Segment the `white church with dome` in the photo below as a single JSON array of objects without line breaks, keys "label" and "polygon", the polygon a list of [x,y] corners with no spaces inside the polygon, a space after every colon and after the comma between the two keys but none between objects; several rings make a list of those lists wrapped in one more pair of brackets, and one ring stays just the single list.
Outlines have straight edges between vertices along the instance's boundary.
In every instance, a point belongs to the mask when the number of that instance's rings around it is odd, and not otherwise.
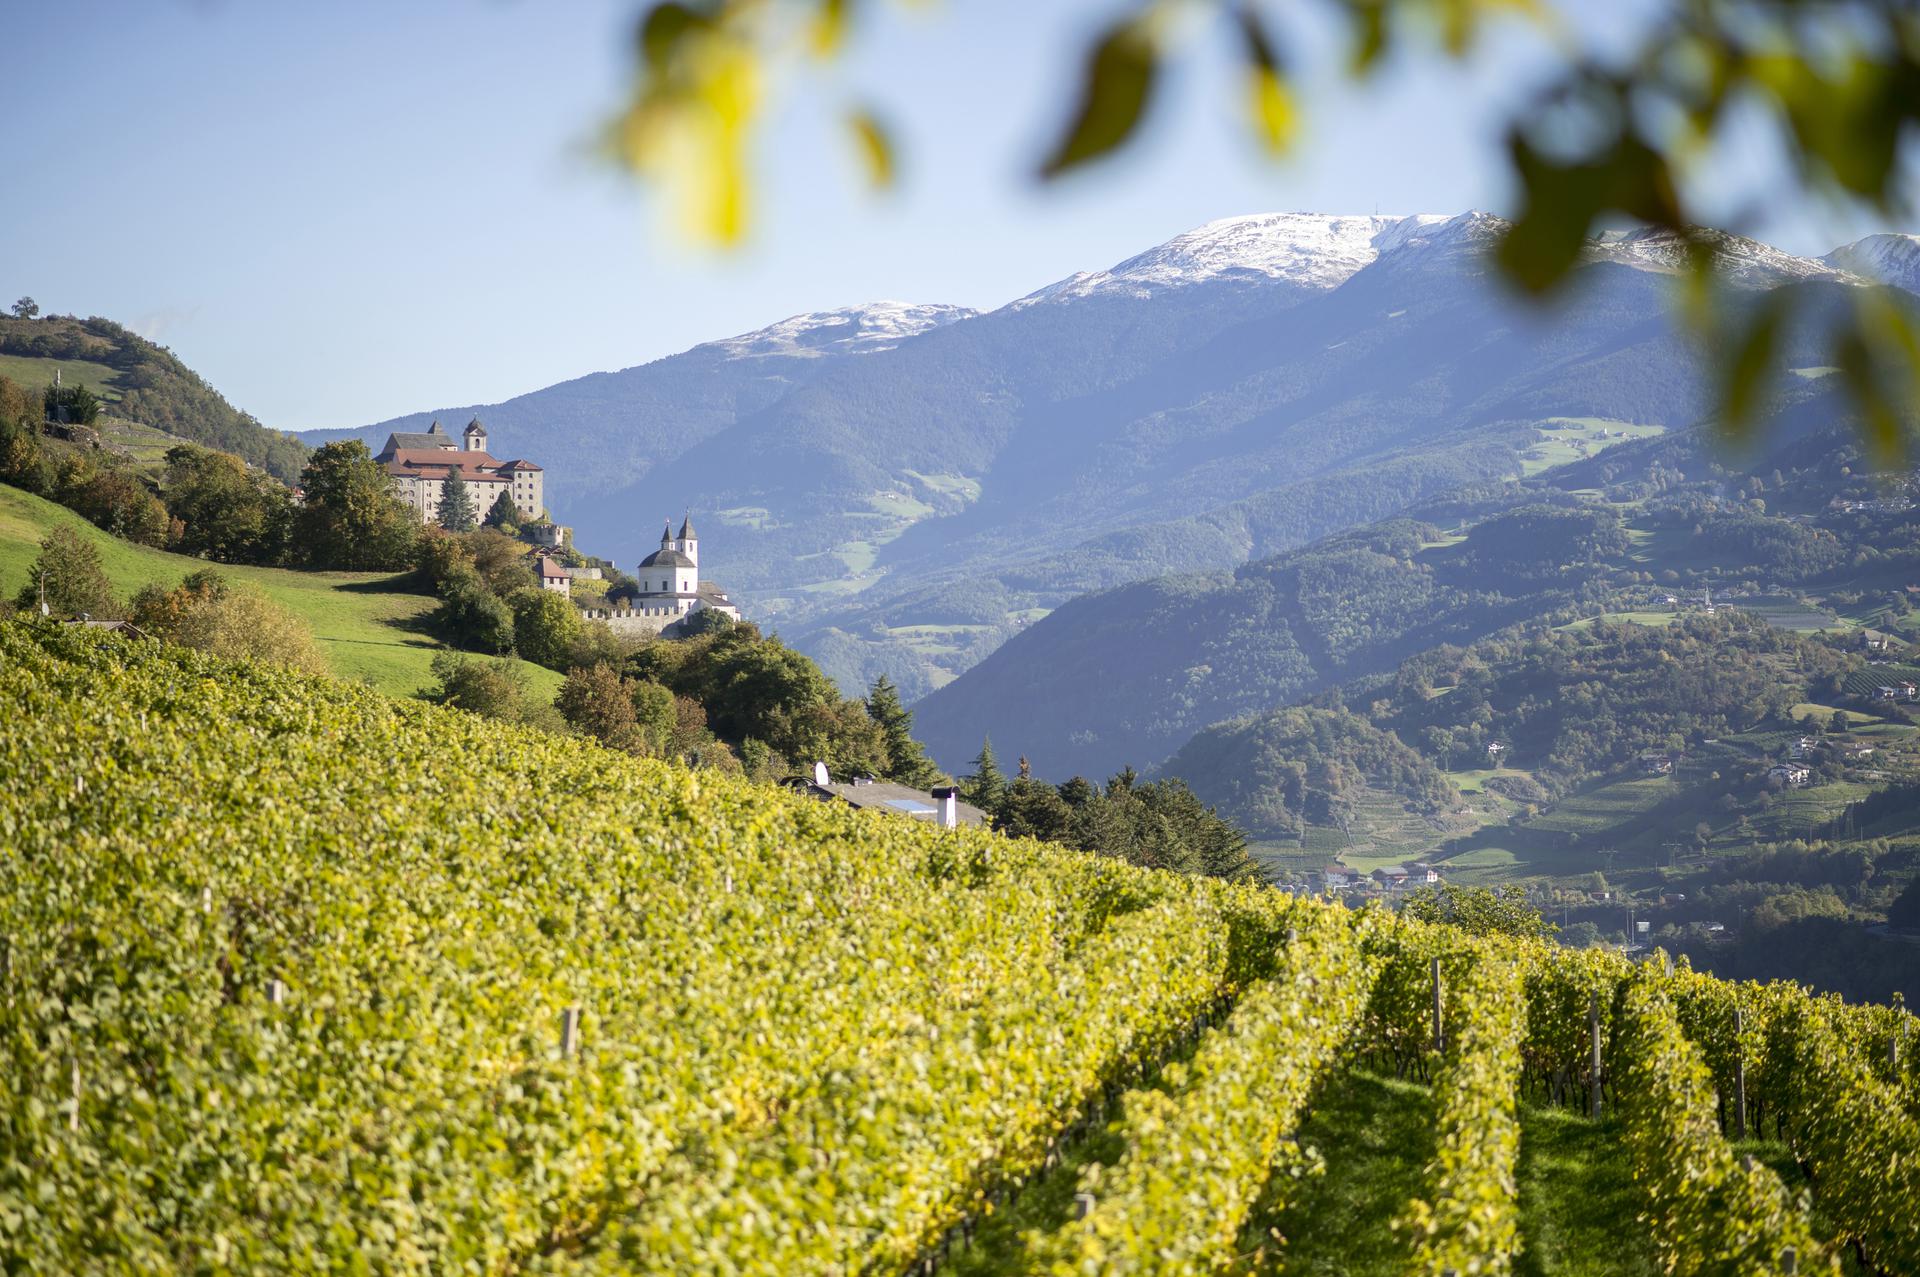
[{"label": "white church with dome", "polygon": [[698,537],[688,514],[675,534],[670,518],[664,525],[659,548],[641,560],[634,573],[639,592],[630,607],[584,612],[589,618],[604,621],[618,633],[659,633],[693,613],[708,610],[721,612],[735,620],[741,619],[740,610],[717,583],[700,580]]}]

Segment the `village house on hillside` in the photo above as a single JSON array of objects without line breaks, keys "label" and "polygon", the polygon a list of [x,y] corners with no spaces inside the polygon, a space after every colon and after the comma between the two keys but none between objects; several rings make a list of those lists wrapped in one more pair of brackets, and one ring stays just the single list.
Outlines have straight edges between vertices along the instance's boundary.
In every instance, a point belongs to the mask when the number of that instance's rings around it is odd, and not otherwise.
[{"label": "village house on hillside", "polygon": [[1773,765],[1767,772],[1767,778],[1770,783],[1775,783],[1787,788],[1801,788],[1806,786],[1811,778],[1811,769],[1803,764],[1793,763],[1786,763]]},{"label": "village house on hillside", "polygon": [[535,573],[542,589],[557,592],[567,597],[571,596],[572,571],[544,554],[536,556]]},{"label": "village house on hillside", "polygon": [[984,811],[959,799],[957,787],[945,786],[923,791],[907,786],[866,777],[855,777],[838,783],[832,780],[824,763],[815,763],[811,778],[793,778],[784,783],[795,791],[825,802],[841,802],[858,809],[880,811],[925,821],[946,828],[987,826],[988,818]]},{"label": "village house on hillside", "polygon": [[543,468],[529,460],[499,460],[487,453],[488,435],[477,416],[465,429],[459,444],[435,420],[426,432],[393,432],[376,458],[393,481],[395,494],[414,508],[424,523],[437,520],[445,482],[457,475],[468,487],[474,510],[482,516],[489,512],[502,492],[508,493],[522,516],[533,520],[543,513]]}]

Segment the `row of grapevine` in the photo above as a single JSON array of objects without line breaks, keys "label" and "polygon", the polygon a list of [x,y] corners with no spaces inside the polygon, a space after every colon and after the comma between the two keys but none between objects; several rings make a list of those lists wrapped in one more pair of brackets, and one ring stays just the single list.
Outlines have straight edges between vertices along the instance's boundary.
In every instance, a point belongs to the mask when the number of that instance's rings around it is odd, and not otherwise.
[{"label": "row of grapevine", "polygon": [[1064,1274],[1185,1274],[1215,1271],[1232,1253],[1249,1213],[1267,1185],[1282,1141],[1293,1129],[1313,1087],[1359,1024],[1372,984],[1373,962],[1354,936],[1353,923],[1337,911],[1303,914],[1300,933],[1280,951],[1272,978],[1246,992],[1224,1025],[1207,1036],[1189,1063],[1169,1065],[1163,1079],[1166,1089],[1134,1092],[1127,1097],[1127,1148],[1117,1165],[1088,1167],[1081,1183],[1092,1204],[1085,1215],[1051,1235],[1032,1238],[1032,1270]]},{"label": "row of grapevine", "polygon": [[[0,1015],[0,1104],[9,1134],[0,1169],[0,1250],[8,1266],[77,1273],[107,1267],[312,1270],[358,1256],[387,1271],[495,1271],[564,1250],[626,1212],[680,1149],[764,1124],[839,1062],[894,1042],[954,1006],[990,1007],[1022,979],[1039,979],[1108,925],[1168,894],[1156,876],[969,834],[944,838],[593,751],[345,688],[72,633],[34,636],[0,631],[0,697],[19,710],[0,737],[0,825],[18,854],[0,866],[8,996]],[[562,1009],[583,1008],[574,1056],[558,1051]]]},{"label": "row of grapevine", "polygon": [[947,1230],[986,1206],[990,1190],[1030,1173],[1091,1098],[1130,1065],[1156,1059],[1170,1039],[1215,1001],[1224,971],[1224,929],[1216,918],[1169,904],[1124,917],[1062,962],[992,972],[996,997],[916,1025],[894,1045],[824,1075],[763,1131],[716,1138],[678,1156],[666,1183],[568,1269],[612,1273],[824,1274],[899,1270]]},{"label": "row of grapevine", "polygon": [[1660,976],[1645,970],[1627,981],[1623,991],[1616,1040],[1624,1135],[1635,1173],[1648,1201],[1647,1222],[1666,1271],[1681,1274],[1775,1274],[1810,1273],[1838,1262],[1819,1248],[1801,1204],[1792,1201],[1775,1172],[1749,1159],[1740,1163],[1720,1128],[1710,1073],[1699,1047],[1687,1038]]},{"label": "row of grapevine", "polygon": [[864,815],[332,683],[99,634],[15,621],[0,631],[0,1030],[0,1270],[74,1273],[371,1270],[396,1273],[901,1271],[1034,1175],[1103,1098],[1189,1044],[1197,1020],[1227,1010],[1227,1023],[1128,1100],[1124,1158],[1087,1176],[1087,1217],[1029,1238],[1033,1262],[1060,1272],[1201,1271],[1229,1256],[1318,1080],[1344,1048],[1436,1083],[1438,1154],[1408,1222],[1421,1271],[1499,1272],[1513,1251],[1514,1080],[1572,1104],[1601,1082],[1650,1187],[1650,1223],[1671,1219],[1676,1267],[1794,1250],[1803,1273],[1821,1257],[1776,1178],[1738,1165],[1724,1131],[1771,1128],[1811,1170],[1823,1217],[1886,1271],[1920,1271],[1920,1087],[1904,1009],[1848,1007],[1789,984],[1741,985],[1612,954],[1460,934],[1381,914],[1145,871],[1036,844]]},{"label": "row of grapevine", "polygon": [[1527,1016],[1522,968],[1488,945],[1456,948],[1451,963],[1443,1019],[1446,1055],[1435,1077],[1436,1156],[1425,1172],[1427,1196],[1411,1202],[1396,1226],[1406,1229],[1414,1243],[1414,1271],[1424,1273],[1505,1274],[1520,1240],[1515,1170],[1521,1137],[1516,1108]]},{"label": "row of grapevine", "polygon": [[1831,1010],[1822,1000],[1804,998],[1784,1008],[1771,1028],[1762,1065],[1786,1115],[1788,1144],[1810,1171],[1823,1213],[1856,1242],[1865,1257],[1885,1272],[1920,1272],[1920,1128],[1897,1089],[1877,1077],[1853,1042],[1842,1036]]}]

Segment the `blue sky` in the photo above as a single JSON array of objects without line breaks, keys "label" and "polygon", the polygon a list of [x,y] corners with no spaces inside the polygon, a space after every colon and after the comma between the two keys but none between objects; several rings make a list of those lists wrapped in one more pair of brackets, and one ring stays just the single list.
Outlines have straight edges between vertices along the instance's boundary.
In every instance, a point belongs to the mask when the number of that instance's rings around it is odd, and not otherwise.
[{"label": "blue sky", "polygon": [[[223,0],[69,0],[13,7],[7,17],[8,108],[0,143],[0,294],[33,294],[46,310],[113,317],[172,347],[238,405],[280,429],[356,425],[415,410],[500,399],[590,371],[625,367],[803,311],[883,297],[993,307],[1075,270],[1100,268],[1211,218],[1264,210],[1443,212],[1508,206],[1499,125],[1540,72],[1542,44],[1526,34],[1500,38],[1470,66],[1398,65],[1363,90],[1309,71],[1309,143],[1278,167],[1260,160],[1239,135],[1224,41],[1200,30],[1183,70],[1168,82],[1144,145],[1122,162],[1043,191],[1026,177],[1065,104],[1062,79],[1111,0],[949,0],[944,5],[888,6],[845,66],[799,76],[797,94],[761,138],[759,227],[746,249],[722,257],[679,238],[647,192],[587,155],[592,131],[619,103],[639,0],[439,0],[282,5]],[[1876,227],[1777,198],[1765,149],[1741,143],[1716,164],[1729,219],[1794,251],[1816,254]],[[836,110],[854,96],[880,104],[904,146],[903,187],[879,199],[864,191]],[[1592,36],[1617,35],[1650,0],[1565,5]]]}]

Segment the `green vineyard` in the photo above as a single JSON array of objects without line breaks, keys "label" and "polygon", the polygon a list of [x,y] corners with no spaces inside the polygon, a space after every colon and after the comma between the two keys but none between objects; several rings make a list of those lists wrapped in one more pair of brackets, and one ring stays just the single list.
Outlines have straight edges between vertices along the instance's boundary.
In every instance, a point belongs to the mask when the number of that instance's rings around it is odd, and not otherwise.
[{"label": "green vineyard", "polygon": [[1544,1122],[1591,1124],[1634,1204],[1616,1232],[1619,1273],[1920,1272],[1920,1089],[1906,1014],[1539,942],[1481,936],[1249,886],[1162,874],[1029,842],[866,814],[334,683],[67,627],[0,625],[0,1269],[7,1273],[928,1274],[1287,1273],[1291,1221],[1344,1151],[1300,1138],[1346,1097],[1418,1086],[1432,1130],[1378,1231],[1397,1271],[1427,1275],[1542,1272],[1519,1170]]}]

